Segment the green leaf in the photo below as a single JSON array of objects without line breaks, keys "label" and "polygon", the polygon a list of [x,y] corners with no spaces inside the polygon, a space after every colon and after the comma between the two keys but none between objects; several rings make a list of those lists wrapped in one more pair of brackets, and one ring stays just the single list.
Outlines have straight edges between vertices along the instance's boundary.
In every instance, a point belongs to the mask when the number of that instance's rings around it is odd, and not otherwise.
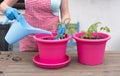
[{"label": "green leaf", "polygon": [[88,28],[87,33],[87,37],[90,38],[91,38],[92,32],[97,32],[98,24],[101,24],[101,22],[97,22],[93,24]]},{"label": "green leaf", "polygon": [[108,28],[106,25],[105,30],[108,32],[110,32],[109,26]]},{"label": "green leaf", "polygon": [[100,30],[103,30],[107,32],[110,32],[110,30],[106,25],[105,27],[101,27]]}]

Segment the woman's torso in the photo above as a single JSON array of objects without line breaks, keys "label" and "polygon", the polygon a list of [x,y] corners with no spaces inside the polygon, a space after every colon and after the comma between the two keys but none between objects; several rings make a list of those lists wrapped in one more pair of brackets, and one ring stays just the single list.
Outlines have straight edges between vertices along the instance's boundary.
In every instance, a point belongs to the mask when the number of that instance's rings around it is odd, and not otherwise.
[{"label": "woman's torso", "polygon": [[50,31],[55,31],[56,29],[55,25],[58,21],[59,23],[59,12],[61,0],[26,0],[25,3],[25,9],[26,7],[25,12],[25,17],[29,24],[35,27]]}]

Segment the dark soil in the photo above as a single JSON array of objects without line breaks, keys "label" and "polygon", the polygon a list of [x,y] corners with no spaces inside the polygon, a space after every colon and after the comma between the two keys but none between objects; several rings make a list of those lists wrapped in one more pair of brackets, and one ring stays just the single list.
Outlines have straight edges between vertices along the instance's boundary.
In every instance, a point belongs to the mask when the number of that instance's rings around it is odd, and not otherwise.
[{"label": "dark soil", "polygon": [[0,74],[5,73],[2,71],[0,71]]},{"label": "dark soil", "polygon": [[20,57],[13,57],[12,60],[15,61],[21,61],[23,59]]},{"label": "dark soil", "polygon": [[91,39],[95,40],[99,39],[103,39],[105,37],[96,36],[98,37],[91,37],[93,38],[85,37],[80,37],[78,38],[87,39]]},{"label": "dark soil", "polygon": [[[55,40],[51,37],[47,38],[41,38],[44,40]],[[67,33],[66,35],[65,33],[62,38],[61,36],[60,39],[64,39],[68,37]]]},{"label": "dark soil", "polygon": [[43,38],[43,40],[52,40],[54,39],[47,38]]},{"label": "dark soil", "polygon": [[65,33],[62,38],[59,39],[64,39],[68,37],[67,33],[66,35]]}]

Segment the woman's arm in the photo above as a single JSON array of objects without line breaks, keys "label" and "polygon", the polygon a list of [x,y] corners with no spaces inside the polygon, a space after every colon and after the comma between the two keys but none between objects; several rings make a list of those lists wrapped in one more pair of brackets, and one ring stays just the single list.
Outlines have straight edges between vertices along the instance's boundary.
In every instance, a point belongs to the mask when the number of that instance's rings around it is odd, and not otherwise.
[{"label": "woman's arm", "polygon": [[0,5],[0,11],[3,12],[4,12],[4,11],[8,6],[12,6],[19,0],[4,0]]},{"label": "woman's arm", "polygon": [[[68,5],[68,0],[60,0],[62,1],[61,4],[61,21],[63,22],[66,18],[70,18],[70,15]],[[68,22],[70,21],[66,21],[66,24],[70,23]]]}]

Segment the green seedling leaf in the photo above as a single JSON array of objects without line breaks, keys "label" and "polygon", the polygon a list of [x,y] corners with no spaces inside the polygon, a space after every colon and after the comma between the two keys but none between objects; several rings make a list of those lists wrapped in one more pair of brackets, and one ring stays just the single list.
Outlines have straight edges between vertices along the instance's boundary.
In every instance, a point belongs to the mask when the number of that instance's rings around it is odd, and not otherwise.
[{"label": "green seedling leaf", "polygon": [[109,26],[108,28],[106,25],[105,30],[108,32],[110,32]]},{"label": "green seedling leaf", "polygon": [[110,32],[110,30],[106,25],[105,27],[101,27],[100,30],[103,30],[107,32]]},{"label": "green seedling leaf", "polygon": [[88,28],[87,33],[88,38],[91,38],[91,36],[93,32],[97,32],[98,24],[101,24],[101,22],[97,22],[93,24]]},{"label": "green seedling leaf", "polygon": [[103,27],[100,27],[102,28],[98,29],[99,24],[101,24],[101,22],[97,22],[93,24],[88,28],[88,29],[86,33],[82,38],[85,38],[83,37],[90,39],[92,38],[92,33],[95,32],[96,32],[96,36],[94,37],[99,37],[97,36],[98,34],[97,35],[98,30],[104,30],[102,31],[110,32],[110,30],[107,26]]}]

